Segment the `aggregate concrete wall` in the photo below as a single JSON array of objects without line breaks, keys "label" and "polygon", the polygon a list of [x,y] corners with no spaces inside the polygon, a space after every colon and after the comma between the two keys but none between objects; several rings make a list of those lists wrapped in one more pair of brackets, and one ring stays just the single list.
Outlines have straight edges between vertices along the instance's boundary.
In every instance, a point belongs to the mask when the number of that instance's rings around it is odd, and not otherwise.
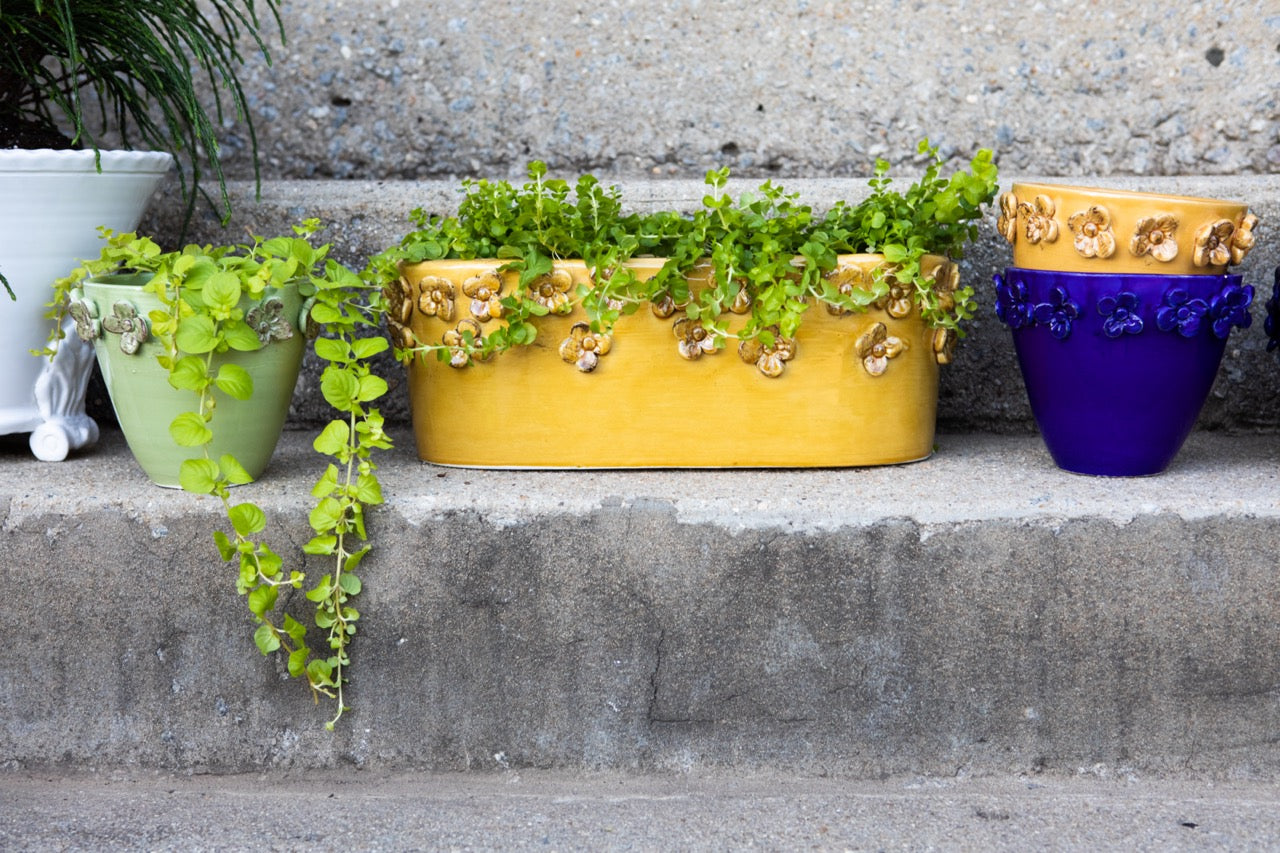
[{"label": "aggregate concrete wall", "polygon": [[[1280,167],[1280,10],[1272,0],[1234,0],[1228,3],[1067,2],[1063,0],[876,0],[860,3],[813,0],[616,0],[592,4],[490,0],[292,0],[283,4],[287,46],[276,43],[274,68],[252,61],[243,76],[261,141],[267,178],[330,177],[369,179],[516,173],[533,157],[564,168],[618,175],[655,174],[698,178],[707,168],[729,165],[740,175],[833,176],[866,174],[876,156],[909,163],[917,140],[926,135],[960,158],[990,146],[1008,172],[1077,176],[1126,175],[1267,174]],[[244,127],[228,127],[224,145],[234,177],[249,176]]]}]

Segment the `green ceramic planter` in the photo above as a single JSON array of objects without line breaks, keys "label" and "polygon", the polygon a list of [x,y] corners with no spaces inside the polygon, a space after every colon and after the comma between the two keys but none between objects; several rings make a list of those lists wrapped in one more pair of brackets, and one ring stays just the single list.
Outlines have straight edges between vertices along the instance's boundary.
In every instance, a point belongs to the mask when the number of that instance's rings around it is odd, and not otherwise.
[{"label": "green ceramic planter", "polygon": [[[201,449],[176,446],[169,433],[169,425],[179,413],[195,410],[195,393],[170,386],[167,372],[155,362],[163,348],[151,338],[149,323],[138,323],[161,304],[153,295],[141,290],[149,276],[112,276],[84,282],[83,291],[72,294],[86,309],[77,317],[80,334],[92,336],[96,356],[116,414],[133,456],[152,481],[161,486],[178,487],[182,461],[203,456]],[[217,355],[213,364],[234,363],[244,368],[253,378],[254,394],[248,401],[238,401],[214,390],[216,405],[212,426],[215,438],[208,450],[213,460],[230,452],[255,479],[266,469],[282,431],[306,346],[305,335],[298,326],[303,304],[295,285],[270,293],[262,304],[284,321],[276,323],[269,341],[261,350]],[[255,306],[247,300],[240,306],[247,312]]]}]

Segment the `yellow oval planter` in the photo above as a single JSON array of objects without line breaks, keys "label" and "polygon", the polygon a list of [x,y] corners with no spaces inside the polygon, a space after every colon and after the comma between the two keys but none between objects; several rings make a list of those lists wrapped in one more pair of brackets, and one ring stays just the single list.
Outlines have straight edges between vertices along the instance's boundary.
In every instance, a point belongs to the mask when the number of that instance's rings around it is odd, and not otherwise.
[{"label": "yellow oval planter", "polygon": [[1013,245],[1013,265],[1018,268],[1074,272],[1153,273],[1166,275],[1223,274],[1229,264],[1239,263],[1253,246],[1253,228],[1257,221],[1243,202],[1048,184],[1017,183],[1001,197],[997,229]]},{"label": "yellow oval planter", "polygon": [[[893,293],[869,312],[835,315],[824,306],[811,306],[794,341],[779,340],[774,347],[742,346],[732,339],[724,349],[710,350],[680,310],[648,307],[619,319],[610,337],[589,334],[582,310],[540,318],[537,341],[463,368],[429,355],[412,359],[409,368],[411,407],[419,457],[444,465],[509,468],[815,467],[880,465],[920,460],[932,454],[940,361],[948,360],[954,333],[935,330],[921,320],[917,306]],[[492,275],[501,260],[427,262],[403,267],[403,300],[391,310],[391,332],[399,346],[455,344],[461,334],[482,335],[502,321],[491,318],[495,284],[510,293],[516,273]],[[590,278],[583,262],[562,262],[541,284],[550,300]],[[884,262],[881,256],[843,256],[834,275],[859,276]],[[954,267],[945,259],[928,255],[922,263],[925,274],[954,276]],[[657,273],[661,260],[638,260],[632,266],[642,278]]]}]

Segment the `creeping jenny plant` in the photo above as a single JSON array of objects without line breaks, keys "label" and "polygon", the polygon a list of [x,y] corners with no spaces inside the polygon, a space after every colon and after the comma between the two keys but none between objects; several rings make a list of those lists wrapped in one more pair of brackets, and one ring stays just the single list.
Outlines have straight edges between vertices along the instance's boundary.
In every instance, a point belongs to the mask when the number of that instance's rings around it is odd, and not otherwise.
[{"label": "creeping jenny plant", "polygon": [[[587,174],[574,185],[548,177],[544,163],[531,163],[528,182],[517,188],[504,181],[468,180],[456,216],[432,216],[418,209],[411,218],[416,227],[399,243],[373,259],[366,275],[385,287],[394,342],[402,355],[434,353],[441,359],[462,367],[538,338],[538,317],[584,309],[589,333],[606,342],[618,317],[646,306],[663,318],[681,310],[688,321],[683,351],[711,352],[737,340],[741,352],[770,351],[794,336],[808,310],[821,303],[834,312],[866,311],[871,305],[917,305],[925,322],[946,334],[957,333],[974,308],[972,288],[959,288],[954,278],[925,274],[920,263],[926,253],[961,258],[963,244],[976,237],[976,220],[995,194],[998,174],[990,151],[982,150],[971,160],[970,169],[942,178],[938,150],[924,140],[918,150],[929,162],[923,175],[902,193],[892,185],[886,161],[877,161],[869,195],[857,205],[841,201],[821,216],[772,181],[736,199],[726,193],[728,170],[709,171],[701,207],[690,216],[674,212],[624,213],[620,191]],[[452,311],[454,298],[470,306],[472,317],[503,321],[483,335],[460,324],[450,340],[434,343],[416,341],[394,309],[410,296],[401,266],[431,260],[496,258],[500,270],[519,272],[517,287],[505,293],[496,274],[490,284],[469,281],[466,294],[430,291],[418,302],[428,314]],[[863,281],[842,281],[833,275],[839,254],[882,253],[887,263]],[[581,258],[591,272],[590,284],[556,284],[553,274],[555,260]],[[642,281],[625,263],[641,256],[667,259],[657,275]],[[710,281],[706,288],[691,288],[686,275],[699,265],[710,265]],[[746,324],[731,332],[727,315],[745,312]]]},{"label": "creeping jenny plant", "polygon": [[[192,408],[174,418],[168,429],[175,443],[196,453],[182,464],[179,482],[186,491],[216,496],[225,508],[231,530],[213,534],[221,559],[238,564],[237,586],[258,624],[253,640],[264,655],[285,652],[290,676],[305,678],[313,692],[333,698],[337,708],[330,729],[344,711],[343,690],[359,613],[351,603],[363,585],[355,572],[368,551],[365,509],[383,501],[372,452],[392,447],[378,410],[370,406],[388,390],[385,381],[371,372],[367,361],[389,346],[377,329],[380,315],[378,292],[328,255],[330,246],[313,247],[309,240],[319,226],[313,219],[294,229],[295,234],[238,246],[191,246],[167,253],[148,238],[103,230],[106,244],[97,260],[88,261],[56,284],[53,305],[54,337],[60,333],[63,312],[77,313],[77,324],[92,323],[74,290],[86,278],[131,271],[150,275],[144,287],[164,304],[145,318],[105,317],[101,322],[131,323],[163,344],[158,360],[175,390],[191,393]],[[287,284],[296,284],[307,301],[302,324],[326,335],[315,339],[314,353],[326,362],[321,381],[322,395],[340,415],[328,423],[314,441],[314,448],[330,460],[311,493],[316,501],[308,517],[314,534],[302,551],[328,560],[329,569],[304,595],[315,605],[314,623],[324,633],[326,649],[316,651],[307,644],[307,627],[276,608],[281,588],[302,589],[306,578],[266,543],[267,514],[251,501],[235,501],[231,487],[250,483],[251,477],[232,455],[210,458],[219,396],[247,401],[253,394],[253,378],[240,366],[215,360],[221,352],[257,350],[286,329],[288,319],[274,316],[264,297]]]}]

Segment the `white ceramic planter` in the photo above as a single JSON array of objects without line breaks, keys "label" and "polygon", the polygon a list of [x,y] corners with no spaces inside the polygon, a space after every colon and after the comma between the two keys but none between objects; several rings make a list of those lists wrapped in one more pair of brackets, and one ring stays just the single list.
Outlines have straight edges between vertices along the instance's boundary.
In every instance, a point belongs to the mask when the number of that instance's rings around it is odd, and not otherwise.
[{"label": "white ceramic planter", "polygon": [[17,297],[15,302],[0,290],[0,434],[31,432],[30,447],[37,458],[47,461],[63,460],[70,450],[94,444],[99,428],[84,412],[84,395],[94,359],[92,348],[77,337],[70,322],[57,356],[52,361],[30,354],[44,346],[48,327],[44,316],[53,281],[71,271],[77,259],[98,256],[100,225],[126,232],[135,228],[153,191],[173,164],[167,152],[102,151],[99,173],[93,151],[0,150],[0,267]]}]

